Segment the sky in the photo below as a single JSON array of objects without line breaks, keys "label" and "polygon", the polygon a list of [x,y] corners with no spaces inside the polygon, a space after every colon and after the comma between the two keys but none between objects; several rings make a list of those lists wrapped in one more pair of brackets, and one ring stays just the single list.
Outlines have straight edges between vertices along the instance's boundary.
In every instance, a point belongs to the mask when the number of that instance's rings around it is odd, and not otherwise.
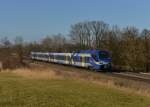
[{"label": "sky", "polygon": [[55,34],[60,33],[67,35],[68,34],[70,30],[70,26],[76,23],[86,21],[91,21],[96,20],[103,21],[111,25],[117,25],[121,27],[131,26],[135,26],[140,29],[144,29],[145,28],[150,29],[150,0],[0,0],[0,38],[6,36],[10,39],[12,39],[16,37],[17,36],[22,36],[26,41],[30,41],[39,40],[47,35]]}]

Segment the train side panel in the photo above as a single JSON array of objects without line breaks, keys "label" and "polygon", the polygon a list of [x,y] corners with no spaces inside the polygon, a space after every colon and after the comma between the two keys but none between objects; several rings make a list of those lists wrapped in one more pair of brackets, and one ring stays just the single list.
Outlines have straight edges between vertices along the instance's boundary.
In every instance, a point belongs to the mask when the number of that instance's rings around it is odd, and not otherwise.
[{"label": "train side panel", "polygon": [[81,67],[91,68],[92,69],[99,70],[110,68],[109,65],[110,61],[107,59],[104,60],[98,59],[98,56],[100,51],[91,51],[91,54],[90,51],[85,51],[87,52],[79,53],[49,53],[35,52],[31,52],[31,59],[36,60],[50,62],[56,63],[69,65]]}]

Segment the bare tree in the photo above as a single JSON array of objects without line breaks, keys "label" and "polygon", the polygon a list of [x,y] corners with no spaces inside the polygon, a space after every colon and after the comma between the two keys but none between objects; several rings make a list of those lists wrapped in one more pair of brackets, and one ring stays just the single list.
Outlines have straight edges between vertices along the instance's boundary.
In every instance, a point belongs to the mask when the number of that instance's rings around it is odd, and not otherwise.
[{"label": "bare tree", "polygon": [[95,48],[97,49],[101,49],[102,40],[103,38],[106,34],[107,32],[108,34],[108,24],[107,24],[102,21],[93,21],[91,22],[90,23],[90,28],[95,41]]},{"label": "bare tree", "polygon": [[82,23],[78,23],[76,24],[71,26],[70,36],[73,41],[77,44],[79,44],[81,49],[83,48],[83,38],[84,40],[83,35],[83,24]]},{"label": "bare tree", "polygon": [[42,50],[47,51],[52,51],[53,46],[52,41],[53,43],[52,38],[51,36],[47,36],[46,38],[42,39],[41,43],[42,47]]},{"label": "bare tree", "polygon": [[61,34],[60,33],[56,35],[53,37],[53,42],[55,45],[57,49],[55,50],[61,52],[67,50],[63,48],[65,47],[64,46],[66,42],[66,38]]},{"label": "bare tree", "polygon": [[0,54],[0,60],[3,65],[4,68],[9,68],[11,64],[10,60],[11,58],[10,59],[11,55],[11,43],[8,39],[7,37],[3,37],[2,39],[1,37],[0,43],[1,41]]},{"label": "bare tree", "polygon": [[89,26],[89,22],[86,22],[84,25],[85,30],[85,34],[86,44],[87,49],[93,48],[91,47],[92,43],[92,38],[91,31]]},{"label": "bare tree", "polygon": [[24,56],[23,49],[23,38],[21,36],[17,36],[15,39],[15,51],[17,52],[15,52],[19,60],[20,64],[23,64],[23,54]]},{"label": "bare tree", "polygon": [[105,23],[101,21],[92,21],[88,22],[81,22],[71,26],[70,36],[72,39],[73,40],[78,44],[80,45],[80,49],[88,49],[93,47],[94,48],[98,49],[102,47],[101,44],[102,46],[102,40],[104,36],[108,33],[108,24]]},{"label": "bare tree", "polygon": [[143,45],[143,54],[144,58],[143,56],[144,62],[143,62],[145,66],[145,71],[148,72],[150,68],[149,69],[150,65],[150,30],[144,29],[141,34],[143,42],[142,41]]},{"label": "bare tree", "polygon": [[106,49],[110,51],[111,52],[113,65],[115,65],[117,68],[119,65],[123,65],[124,64],[124,60],[122,60],[122,50],[123,50],[122,46],[121,37],[122,37],[120,28],[119,27],[115,25],[115,26],[112,27],[108,33],[107,37],[108,37],[106,40],[106,45],[105,43],[104,49]]},{"label": "bare tree", "polygon": [[7,37],[1,38],[1,42],[0,40],[2,46],[6,48],[10,47],[11,46],[11,42],[9,41]]},{"label": "bare tree", "polygon": [[124,56],[124,59],[127,66],[128,67],[129,67],[133,70],[135,71],[138,66],[137,64],[139,61],[138,62],[139,58],[138,58],[140,53],[138,41],[139,32],[137,28],[133,27],[127,27],[123,29],[125,30],[123,32],[122,36],[123,34],[122,40],[121,42],[123,43],[123,47],[121,47],[125,50],[123,51],[122,52]]}]

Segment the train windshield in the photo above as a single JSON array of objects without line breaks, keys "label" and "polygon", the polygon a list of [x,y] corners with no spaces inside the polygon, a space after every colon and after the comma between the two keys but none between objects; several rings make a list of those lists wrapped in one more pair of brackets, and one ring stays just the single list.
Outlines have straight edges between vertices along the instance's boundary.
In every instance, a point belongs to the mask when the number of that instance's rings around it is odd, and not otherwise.
[{"label": "train windshield", "polygon": [[99,55],[100,60],[101,59],[105,58],[109,58],[110,56],[108,52],[100,52]]}]

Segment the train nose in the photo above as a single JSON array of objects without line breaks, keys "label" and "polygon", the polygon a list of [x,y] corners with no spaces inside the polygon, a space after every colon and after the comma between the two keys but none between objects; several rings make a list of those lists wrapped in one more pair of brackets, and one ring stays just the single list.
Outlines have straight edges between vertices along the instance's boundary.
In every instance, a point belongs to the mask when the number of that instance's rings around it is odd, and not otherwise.
[{"label": "train nose", "polygon": [[100,65],[99,68],[100,69],[104,70],[111,69],[111,65],[109,64],[102,64],[104,65]]},{"label": "train nose", "polygon": [[101,65],[100,67],[103,71],[103,69],[107,69],[108,66],[106,65]]}]

